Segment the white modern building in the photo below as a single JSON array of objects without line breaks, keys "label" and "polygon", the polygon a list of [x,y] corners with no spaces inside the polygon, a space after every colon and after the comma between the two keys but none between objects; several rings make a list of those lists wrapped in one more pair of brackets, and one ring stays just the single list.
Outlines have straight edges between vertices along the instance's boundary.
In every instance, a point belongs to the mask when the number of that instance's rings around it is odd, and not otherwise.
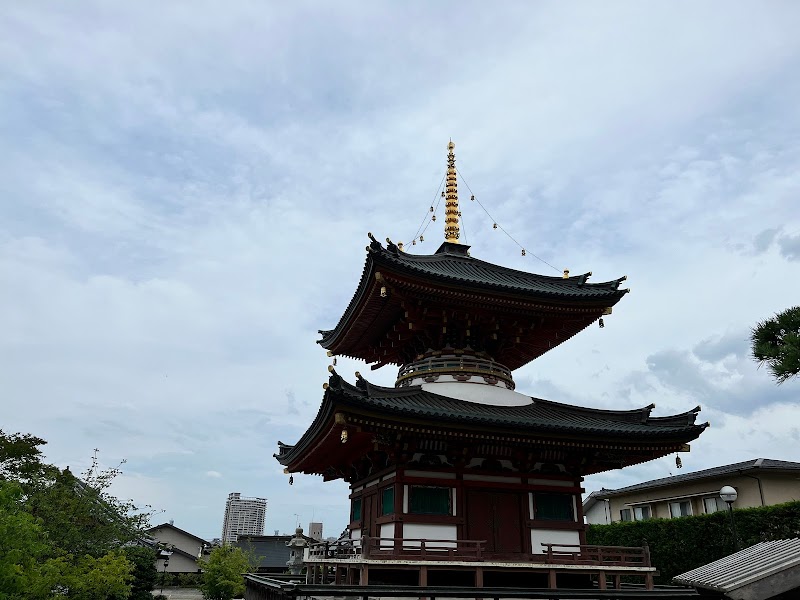
[{"label": "white modern building", "polygon": [[239,535],[263,535],[267,502],[266,498],[242,497],[239,492],[229,493],[226,504],[222,535],[222,544],[236,543]]}]

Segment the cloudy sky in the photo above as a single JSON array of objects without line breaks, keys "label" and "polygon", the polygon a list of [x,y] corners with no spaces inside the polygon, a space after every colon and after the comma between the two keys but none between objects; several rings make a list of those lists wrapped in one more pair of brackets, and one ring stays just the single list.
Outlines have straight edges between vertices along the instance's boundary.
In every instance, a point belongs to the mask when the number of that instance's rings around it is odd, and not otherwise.
[{"label": "cloudy sky", "polygon": [[[361,276],[368,231],[406,243],[413,237],[443,178],[447,140],[453,137],[460,172],[495,219],[529,251],[524,257],[461,188],[466,237],[474,257],[550,275],[554,270],[531,255],[600,281],[627,275],[631,289],[612,316],[516,373],[519,392],[588,406],[625,409],[655,403],[661,416],[702,405],[701,420],[713,424],[683,457],[683,472],[759,457],[800,461],[800,380],[778,386],[748,356],[749,328],[800,298],[800,5],[793,2],[506,2],[491,5],[466,2],[164,2],[86,3],[5,2],[0,20],[0,428],[42,436],[49,460],[79,472],[96,447],[105,466],[128,459],[116,493],[163,510],[155,516],[207,538],[219,537],[228,492],[268,498],[267,533],[322,519],[328,536],[340,533],[347,518],[346,485],[301,475],[291,488],[273,456],[278,441],[294,443],[317,413],[330,360],[315,343],[317,330],[334,326]],[[586,490],[620,486],[677,472],[672,456],[640,466],[588,478]],[[441,240],[440,219],[412,251],[431,254]],[[391,385],[397,372],[387,367],[371,374],[373,382]],[[337,368],[347,377],[364,365],[342,360]]]}]

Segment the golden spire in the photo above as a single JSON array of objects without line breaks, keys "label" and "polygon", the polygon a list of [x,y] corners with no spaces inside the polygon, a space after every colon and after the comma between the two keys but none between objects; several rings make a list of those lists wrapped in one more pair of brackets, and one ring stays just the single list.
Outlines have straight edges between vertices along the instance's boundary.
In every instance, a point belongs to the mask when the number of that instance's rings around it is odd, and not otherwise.
[{"label": "golden spire", "polygon": [[451,139],[448,145],[446,184],[445,225],[445,238],[447,242],[455,243],[459,243],[459,215],[457,185],[457,176],[455,166],[454,144]]}]

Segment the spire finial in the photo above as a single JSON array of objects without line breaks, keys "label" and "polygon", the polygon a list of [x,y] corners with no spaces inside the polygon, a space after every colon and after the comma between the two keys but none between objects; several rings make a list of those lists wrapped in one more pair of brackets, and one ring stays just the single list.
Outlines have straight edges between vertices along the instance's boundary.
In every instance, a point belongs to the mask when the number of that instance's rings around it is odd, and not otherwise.
[{"label": "spire finial", "polygon": [[446,184],[445,223],[445,238],[447,242],[455,243],[459,243],[459,237],[460,233],[458,211],[457,175],[455,167],[454,143],[450,139],[448,146]]}]

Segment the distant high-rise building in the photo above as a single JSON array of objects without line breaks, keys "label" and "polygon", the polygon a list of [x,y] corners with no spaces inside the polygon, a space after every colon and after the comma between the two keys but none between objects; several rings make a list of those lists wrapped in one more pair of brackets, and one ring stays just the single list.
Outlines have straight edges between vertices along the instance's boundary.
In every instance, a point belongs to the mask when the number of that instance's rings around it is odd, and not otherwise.
[{"label": "distant high-rise building", "polygon": [[247,534],[252,535],[263,535],[267,500],[263,498],[243,498],[239,492],[229,494],[226,504],[222,535],[223,544],[235,542],[239,535]]},{"label": "distant high-rise building", "polygon": [[316,540],[321,541],[322,539],[323,523],[319,522],[310,522],[308,529],[308,536]]}]

